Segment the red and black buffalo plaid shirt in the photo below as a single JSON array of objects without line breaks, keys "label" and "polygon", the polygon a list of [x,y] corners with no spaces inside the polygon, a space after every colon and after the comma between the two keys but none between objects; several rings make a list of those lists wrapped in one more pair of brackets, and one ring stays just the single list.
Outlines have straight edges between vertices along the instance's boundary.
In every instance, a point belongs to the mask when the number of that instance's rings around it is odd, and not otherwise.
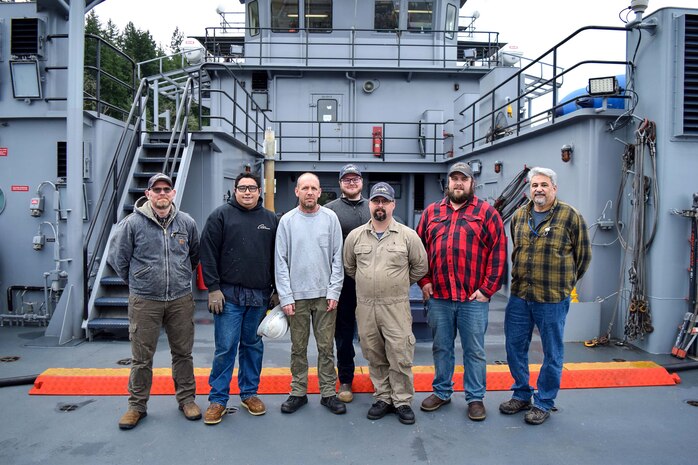
[{"label": "red and black buffalo plaid shirt", "polygon": [[433,283],[433,298],[464,302],[478,289],[489,299],[501,286],[507,258],[507,240],[500,215],[492,206],[474,196],[472,201],[458,210],[453,209],[448,198],[429,205],[424,211],[416,231],[424,243],[429,259],[429,273],[419,282],[420,288],[429,283]]}]

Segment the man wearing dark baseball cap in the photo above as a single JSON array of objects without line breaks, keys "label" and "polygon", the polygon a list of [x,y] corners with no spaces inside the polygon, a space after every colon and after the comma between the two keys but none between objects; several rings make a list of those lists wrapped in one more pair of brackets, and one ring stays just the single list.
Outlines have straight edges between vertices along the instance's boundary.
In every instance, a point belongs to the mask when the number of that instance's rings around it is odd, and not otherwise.
[{"label": "man wearing dark baseball cap", "polygon": [[491,205],[475,196],[475,180],[469,164],[459,162],[452,165],[448,171],[448,181],[445,198],[430,205],[423,212],[417,231],[425,245],[429,258],[429,271],[419,283],[429,312],[429,325],[432,329],[435,376],[432,385],[434,392],[422,401],[422,411],[434,411],[451,401],[455,360],[454,343],[456,334],[460,333],[464,368],[463,381],[468,417],[475,422],[486,419],[486,410],[483,402],[486,389],[486,363],[484,338],[488,323],[489,299],[501,286],[507,258],[506,251],[507,240],[500,215]]},{"label": "man wearing dark baseball cap", "polygon": [[[356,290],[355,281],[346,275],[338,303],[335,331],[335,341],[337,352],[337,371],[340,384],[337,396],[340,401],[348,403],[353,400],[352,386],[355,368],[355,351],[353,342],[356,329]],[[343,166],[339,173],[339,185],[342,196],[324,205],[336,213],[340,223],[344,242],[352,230],[367,223],[370,219],[370,214],[368,200],[362,197],[363,181],[361,170],[356,164],[350,163]]]},{"label": "man wearing dark baseball cap", "polygon": [[129,395],[128,408],[119,421],[119,428],[125,430],[132,429],[146,416],[152,383],[152,365],[161,327],[166,329],[172,359],[172,372],[179,408],[188,420],[199,420],[202,412],[195,402],[196,389],[192,353],[194,338],[193,316],[195,307],[191,285],[193,272],[199,261],[199,236],[196,224],[192,217],[176,208],[173,202],[175,194],[172,178],[162,173],[157,173],[149,179],[145,195],[136,201],[133,212],[119,223],[110,245],[108,262],[114,270],[129,286],[128,309],[132,363],[128,387]]},{"label": "man wearing dark baseball cap", "polygon": [[395,206],[395,193],[393,188],[385,182],[380,182],[372,187],[370,194],[371,220],[364,225],[353,230],[346,239],[344,249],[344,260],[346,275],[356,280],[357,300],[356,314],[360,344],[369,366],[369,374],[374,387],[374,403],[366,414],[368,419],[377,420],[392,412],[396,412],[401,423],[412,424],[416,421],[411,405],[414,395],[413,375],[411,368],[414,356],[415,338],[412,332],[409,287],[427,273],[427,256],[423,245],[415,231],[397,222],[393,217]]}]

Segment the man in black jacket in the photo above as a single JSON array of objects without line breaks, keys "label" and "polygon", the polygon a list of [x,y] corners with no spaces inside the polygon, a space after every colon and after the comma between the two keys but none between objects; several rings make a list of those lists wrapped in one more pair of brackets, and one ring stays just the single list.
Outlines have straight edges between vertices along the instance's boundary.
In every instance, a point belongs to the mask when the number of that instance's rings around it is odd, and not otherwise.
[{"label": "man in black jacket", "polygon": [[[351,402],[353,398],[352,388],[355,366],[354,360],[355,354],[353,340],[356,329],[356,319],[355,312],[357,304],[355,280],[345,275],[344,282],[338,304],[335,334],[335,341],[337,349],[337,367],[340,384],[338,398],[343,402]],[[350,232],[357,227],[365,225],[371,219],[368,201],[362,197],[363,180],[361,172],[356,164],[346,164],[339,173],[339,184],[341,192],[341,197],[324,205],[335,212],[339,220],[342,230],[343,240],[345,240]]]},{"label": "man in black jacket", "polygon": [[210,391],[209,400],[210,404],[204,416],[204,423],[211,425],[221,423],[229,397],[229,391],[236,355],[239,349],[239,361],[238,382],[242,404],[252,415],[263,415],[266,411],[265,405],[257,396],[263,357],[263,341],[257,334],[257,329],[265,314],[272,289],[274,276],[274,245],[278,221],[274,213],[262,207],[260,199],[261,180],[258,176],[248,173],[241,173],[235,180],[235,194],[223,205],[214,210],[208,218],[201,237],[201,259],[204,281],[209,291],[208,308],[214,314],[215,354],[209,379]]}]

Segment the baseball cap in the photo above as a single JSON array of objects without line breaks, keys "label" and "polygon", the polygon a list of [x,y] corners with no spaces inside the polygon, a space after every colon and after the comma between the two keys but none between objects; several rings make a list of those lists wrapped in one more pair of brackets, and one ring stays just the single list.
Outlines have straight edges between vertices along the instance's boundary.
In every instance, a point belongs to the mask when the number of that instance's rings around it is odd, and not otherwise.
[{"label": "baseball cap", "polygon": [[339,174],[339,179],[341,179],[347,174],[355,174],[359,176],[360,177],[362,176],[361,172],[357,165],[353,164],[347,164],[342,167]]},{"label": "baseball cap", "polygon": [[155,183],[159,181],[163,181],[167,183],[172,187],[173,187],[173,183],[171,178],[165,174],[163,173],[157,173],[150,178],[148,182],[148,189],[151,189]]},{"label": "baseball cap", "polygon": [[467,163],[459,162],[451,166],[448,172],[449,177],[454,173],[460,173],[468,177],[473,178],[473,173],[471,167]]},{"label": "baseball cap", "polygon": [[387,183],[383,182],[379,182],[371,188],[370,195],[369,199],[371,200],[377,197],[383,197],[390,201],[394,201],[394,195],[395,195],[393,187]]}]

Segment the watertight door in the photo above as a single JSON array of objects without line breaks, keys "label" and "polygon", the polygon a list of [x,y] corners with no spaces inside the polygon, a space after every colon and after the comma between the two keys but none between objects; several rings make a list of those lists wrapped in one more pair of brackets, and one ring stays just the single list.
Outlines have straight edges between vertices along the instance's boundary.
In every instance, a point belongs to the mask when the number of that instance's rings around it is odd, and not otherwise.
[{"label": "watertight door", "polygon": [[341,94],[312,94],[312,98],[310,107],[311,119],[311,136],[309,145],[311,154],[315,155],[319,154],[321,159],[329,158],[346,157],[344,150],[343,120],[344,120],[342,113],[343,107]]}]

